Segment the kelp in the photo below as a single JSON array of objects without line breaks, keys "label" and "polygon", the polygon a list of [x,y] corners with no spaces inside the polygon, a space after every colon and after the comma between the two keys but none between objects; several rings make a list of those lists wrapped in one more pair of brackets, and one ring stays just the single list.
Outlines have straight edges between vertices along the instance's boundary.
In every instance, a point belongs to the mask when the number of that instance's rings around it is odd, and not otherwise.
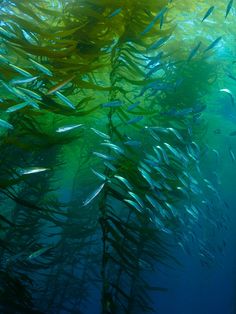
[{"label": "kelp", "polygon": [[[1,24],[0,87],[3,100],[0,104],[3,116],[14,128],[1,134],[1,178],[0,191],[9,209],[13,207],[13,215],[5,215],[10,229],[3,238],[3,259],[8,256],[11,267],[3,270],[13,275],[17,269],[28,276],[32,282],[38,281],[38,289],[31,288],[33,302],[29,306],[56,313],[62,310],[69,313],[82,312],[88,304],[94,289],[99,293],[101,301],[101,313],[142,313],[152,311],[149,293],[154,290],[161,291],[166,289],[150,286],[146,278],[148,273],[153,272],[158,264],[179,265],[171,252],[170,243],[179,244],[184,248],[193,227],[200,224],[209,213],[202,211],[201,201],[207,202],[205,190],[210,187],[214,195],[214,187],[203,180],[200,166],[202,150],[201,138],[205,131],[205,125],[201,115],[204,110],[203,96],[217,77],[215,65],[210,63],[205,56],[199,57],[197,53],[189,59],[185,51],[175,51],[175,28],[171,19],[172,4],[167,1],[110,1],[106,0],[74,1],[11,1],[0,8]],[[50,168],[49,172],[20,176],[16,169],[33,166]],[[63,181],[68,183],[70,201],[66,202],[60,194],[65,186],[58,178],[63,168]],[[17,243],[22,235],[20,248],[26,253],[15,261]],[[56,131],[75,124],[83,127],[61,133]],[[45,248],[45,253],[32,260],[27,259],[31,254]],[[200,252],[205,252],[202,243]],[[30,239],[34,242],[27,246]],[[16,107],[22,103],[26,106]]]}]

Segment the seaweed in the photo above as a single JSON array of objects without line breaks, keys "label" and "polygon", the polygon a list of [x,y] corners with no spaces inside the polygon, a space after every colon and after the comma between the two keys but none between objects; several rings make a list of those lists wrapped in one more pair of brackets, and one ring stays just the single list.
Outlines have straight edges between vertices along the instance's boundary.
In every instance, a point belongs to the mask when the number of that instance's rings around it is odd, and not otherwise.
[{"label": "seaweed", "polygon": [[[36,308],[44,312],[58,313],[62,310],[67,313],[82,312],[88,306],[94,291],[100,295],[100,313],[143,313],[152,311],[150,292],[155,291],[165,291],[165,287],[151,286],[146,276],[160,265],[179,267],[179,263],[172,253],[171,246],[181,244],[184,249],[189,234],[193,233],[193,226],[199,226],[211,211],[202,213],[202,201],[207,202],[207,194],[204,190],[212,186],[202,178],[200,166],[204,149],[201,138],[206,133],[206,126],[202,117],[205,107],[203,100],[217,76],[217,68],[202,55],[186,58],[185,51],[177,51],[171,46],[174,41],[174,23],[171,19],[172,4],[167,1],[111,1],[107,0],[65,1],[12,1],[1,8],[0,14],[2,22],[0,31],[2,48],[0,57],[1,111],[3,118],[13,127],[1,133],[1,172],[0,193],[8,209],[3,218],[5,229],[0,244],[3,248],[0,258],[8,260],[3,271],[4,282],[14,277],[16,272],[20,274],[19,285],[23,287],[28,278],[32,284],[25,289],[25,295],[4,290],[8,297],[16,299],[15,311],[22,311],[19,299],[27,300],[25,311]],[[38,174],[22,175],[18,170],[38,167],[49,170]],[[69,189],[69,199],[62,193]],[[201,243],[199,248],[203,253],[205,244]],[[35,253],[37,258],[29,258]]]}]

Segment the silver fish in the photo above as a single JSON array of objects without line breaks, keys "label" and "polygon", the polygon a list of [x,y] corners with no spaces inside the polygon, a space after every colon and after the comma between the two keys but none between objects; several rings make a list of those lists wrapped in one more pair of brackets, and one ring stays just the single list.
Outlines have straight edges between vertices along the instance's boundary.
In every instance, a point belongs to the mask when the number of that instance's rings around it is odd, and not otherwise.
[{"label": "silver fish", "polygon": [[104,165],[112,171],[115,171],[113,172],[117,171],[116,167],[109,162],[110,161],[106,161],[105,160]]},{"label": "silver fish", "polygon": [[8,129],[13,129],[14,128],[13,125],[8,122],[4,120],[0,119],[0,127],[2,127]]},{"label": "silver fish", "polygon": [[10,107],[5,111],[8,113],[14,112],[23,108],[24,108],[29,105],[28,102],[24,102]]},{"label": "silver fish", "polygon": [[44,172],[50,170],[49,168],[39,167],[31,167],[29,168],[23,168],[18,170],[19,174],[21,175],[25,175],[39,173]]},{"label": "silver fish", "polygon": [[220,88],[220,92],[223,92],[229,95],[233,106],[235,103],[234,97],[232,93],[229,89],[225,88],[221,89]]},{"label": "silver fish", "polygon": [[130,194],[141,207],[144,207],[144,204],[142,200],[138,195],[134,193],[129,191],[128,193]]},{"label": "silver fish", "polygon": [[92,131],[101,137],[106,139],[110,139],[110,136],[94,128],[91,128]]},{"label": "silver fish", "polygon": [[31,260],[36,258],[47,252],[49,250],[53,248],[53,245],[51,245],[40,249],[29,255],[28,259],[29,259]]},{"label": "silver fish", "polygon": [[101,145],[106,146],[107,146],[112,149],[116,152],[121,153],[119,154],[124,154],[124,150],[118,146],[112,143],[108,142],[106,143],[101,143]]},{"label": "silver fish", "polygon": [[32,75],[27,71],[19,67],[14,65],[15,64],[9,64],[11,68],[12,68],[17,72],[21,74],[26,77],[32,77]]},{"label": "silver fish", "polygon": [[143,169],[140,167],[138,167],[138,169],[143,177],[148,183],[153,190],[154,186],[153,180],[149,174]]},{"label": "silver fish", "polygon": [[76,109],[74,105],[67,97],[60,93],[61,92],[56,91],[55,93],[59,99],[71,108],[74,109]]},{"label": "silver fish", "polygon": [[41,71],[43,73],[49,76],[53,76],[52,72],[47,68],[41,64],[36,61],[32,59],[29,59],[37,69]]},{"label": "silver fish", "polygon": [[93,154],[100,158],[111,161],[114,160],[115,160],[115,158],[109,155],[104,154],[97,152],[93,152]]},{"label": "silver fish", "polygon": [[139,204],[138,204],[132,200],[126,199],[124,199],[124,201],[134,207],[137,211],[141,213],[142,211],[142,209]]},{"label": "silver fish", "polygon": [[94,198],[96,198],[102,190],[104,188],[105,184],[104,182],[103,184],[102,184],[94,191],[90,194],[88,198],[84,201],[83,206],[86,206],[92,202]]},{"label": "silver fish", "polygon": [[105,181],[109,178],[108,177],[101,173],[91,168],[92,172],[100,179],[103,181]]},{"label": "silver fish", "polygon": [[37,76],[33,77],[32,77],[24,79],[14,79],[10,81],[10,84],[13,85],[17,85],[30,83],[34,81],[39,77]]},{"label": "silver fish", "polygon": [[10,38],[16,38],[16,35],[8,31],[1,27],[0,28],[0,34],[2,34],[2,35],[7,37]]},{"label": "silver fish", "polygon": [[127,140],[129,141],[124,142],[124,144],[130,146],[137,147],[141,146],[141,142],[139,141],[131,140]]},{"label": "silver fish", "polygon": [[129,190],[133,190],[133,187],[132,186],[127,179],[121,176],[115,175],[114,177],[123,183]]},{"label": "silver fish", "polygon": [[21,91],[25,94],[37,100],[42,100],[42,97],[33,91],[20,87],[18,87],[18,91],[20,88],[20,92]]},{"label": "silver fish", "polygon": [[80,127],[84,125],[82,124],[76,124],[74,125],[69,125],[61,127],[60,127],[55,131],[58,133],[60,133],[67,132]]},{"label": "silver fish", "polygon": [[7,64],[11,63],[9,61],[9,60],[2,55],[0,53],[0,62]]},{"label": "silver fish", "polygon": [[235,162],[236,158],[235,159],[235,155],[232,149],[233,148],[229,148],[229,152],[233,162]]}]

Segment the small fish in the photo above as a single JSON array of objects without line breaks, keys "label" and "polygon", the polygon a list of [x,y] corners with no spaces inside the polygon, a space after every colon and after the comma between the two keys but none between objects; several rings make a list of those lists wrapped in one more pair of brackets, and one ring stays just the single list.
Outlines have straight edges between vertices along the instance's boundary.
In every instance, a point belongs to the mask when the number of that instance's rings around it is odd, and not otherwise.
[{"label": "small fish", "polygon": [[21,79],[16,80],[18,79],[14,79],[9,83],[12,85],[18,85],[23,84],[30,83],[34,81],[39,77],[37,76],[33,77],[32,77],[25,79],[19,80]]},{"label": "small fish", "polygon": [[229,89],[225,88],[221,89],[220,88],[220,92],[223,92],[229,95],[231,99],[232,105],[234,105],[235,104],[234,97],[232,93]]},{"label": "small fish", "polygon": [[92,172],[100,179],[103,181],[105,181],[109,178],[108,177],[101,173],[91,168]]},{"label": "small fish", "polygon": [[235,81],[236,81],[236,77],[234,76],[230,73],[228,73],[228,77]]},{"label": "small fish", "polygon": [[8,64],[9,64],[9,60],[2,55],[0,53],[0,62],[2,62]]},{"label": "small fish", "polygon": [[39,105],[31,99],[28,99],[27,102],[28,104],[32,106],[32,107],[36,109],[40,109]]},{"label": "small fish", "polygon": [[135,103],[130,105],[127,109],[129,111],[130,111],[137,107],[140,103],[140,101],[139,101],[135,102]]},{"label": "small fish", "polygon": [[46,94],[46,95],[50,95],[54,93],[64,87],[75,78],[75,75],[71,76],[71,77],[67,79],[62,82],[59,83],[50,89],[48,91]]},{"label": "small fish", "polygon": [[142,211],[142,209],[139,204],[138,204],[132,200],[126,199],[124,199],[124,201],[134,207],[137,211],[141,213]]},{"label": "small fish", "polygon": [[144,169],[149,173],[153,172],[152,171],[152,170],[149,165],[148,165],[145,163],[141,161],[140,162],[140,166]]},{"label": "small fish", "polygon": [[100,158],[111,161],[115,160],[115,158],[111,156],[107,155],[97,152],[93,152],[93,154]]},{"label": "small fish", "polygon": [[167,130],[172,132],[177,138],[179,140],[182,142],[183,142],[183,137],[181,135],[176,129],[172,128],[167,128]]},{"label": "small fish", "polygon": [[132,186],[131,185],[127,179],[121,176],[115,175],[114,177],[123,183],[129,190],[133,190]]},{"label": "small fish", "polygon": [[169,150],[177,159],[182,160],[182,158],[178,151],[176,150],[178,149],[176,149],[169,144],[168,143],[164,143],[164,144]]},{"label": "small fish", "polygon": [[2,35],[7,37],[10,38],[16,38],[16,35],[11,33],[4,29],[5,28],[0,27],[0,34],[2,34]]},{"label": "small fish", "polygon": [[9,64],[11,68],[12,68],[17,72],[21,74],[26,77],[32,77],[32,75],[27,71],[19,67],[14,65],[15,64]]},{"label": "small fish", "polygon": [[235,160],[235,155],[232,149],[233,148],[229,148],[229,152],[233,162],[235,162],[236,158]]},{"label": "small fish", "polygon": [[201,41],[193,48],[188,57],[188,60],[186,61],[191,61],[191,59],[195,56],[201,45],[202,44]]},{"label": "small fish", "polygon": [[229,14],[231,9],[233,5],[233,0],[230,0],[227,6],[226,10],[225,19],[227,18],[228,14]]},{"label": "small fish", "polygon": [[157,201],[158,200],[154,199],[151,195],[147,195],[147,193],[145,196],[148,201],[156,210],[160,210],[161,206],[160,205]]},{"label": "small fish", "polygon": [[142,200],[138,195],[134,193],[129,191],[128,193],[132,196],[141,207],[144,207],[144,204]]},{"label": "small fish", "polygon": [[216,156],[217,161],[218,161],[220,157],[219,152],[215,149],[212,150],[212,151]]},{"label": "small fish", "polygon": [[61,127],[59,127],[56,131],[57,133],[61,133],[70,131],[74,129],[82,126],[84,124],[75,124],[73,125],[69,125]]},{"label": "small fish", "polygon": [[209,15],[213,12],[214,8],[214,6],[211,6],[207,11],[204,16],[201,22],[203,22],[208,16],[209,18]]},{"label": "small fish", "polygon": [[92,131],[101,137],[106,139],[110,139],[110,136],[94,128],[91,128]]},{"label": "small fish", "polygon": [[136,123],[142,120],[143,118],[143,116],[139,116],[134,118],[133,118],[127,121],[127,124],[131,124]]},{"label": "small fish", "polygon": [[112,171],[115,171],[113,172],[117,171],[116,167],[109,162],[110,161],[106,161],[105,160],[104,165]]},{"label": "small fish", "polygon": [[[151,160],[146,160],[154,169],[158,171],[163,178],[167,179],[167,175],[166,173],[163,169],[163,167],[159,167],[159,165],[158,167],[159,163],[154,162]],[[154,185],[156,186],[157,184],[154,180]]]},{"label": "small fish", "polygon": [[5,111],[8,113],[14,112],[16,111],[24,108],[30,104],[28,102],[24,102],[10,107]]},{"label": "small fish", "polygon": [[162,15],[160,19],[160,29],[162,29],[164,22],[164,15]]},{"label": "small fish", "polygon": [[31,97],[36,99],[37,100],[42,100],[42,97],[33,91],[20,87],[18,87],[18,90],[22,91],[23,93]]},{"label": "small fish", "polygon": [[50,170],[49,168],[39,167],[29,167],[31,168],[19,169],[19,171],[18,171],[20,175],[25,175],[39,173],[44,172]]},{"label": "small fish", "polygon": [[166,37],[161,38],[150,46],[148,49],[150,50],[159,48],[161,46],[168,40],[170,36],[166,36]]},{"label": "small fish", "polygon": [[117,9],[108,16],[108,18],[110,18],[114,17],[120,13],[121,13],[122,9],[123,8],[119,8]]},{"label": "small fish", "polygon": [[166,164],[169,165],[170,165],[170,162],[165,150],[160,146],[158,145],[157,147],[162,153],[163,158]]},{"label": "small fish", "polygon": [[141,142],[139,141],[131,140],[127,140],[129,141],[124,142],[124,144],[130,146],[137,147],[141,146]]},{"label": "small fish", "polygon": [[2,84],[8,91],[21,99],[25,100],[25,96],[26,97],[23,93],[19,92],[20,91],[15,88],[9,85],[3,81],[1,81]]},{"label": "small fish", "polygon": [[223,88],[225,89],[220,89],[221,92],[224,92],[228,94],[232,95],[232,93],[229,89]]},{"label": "small fish", "polygon": [[148,183],[153,190],[154,187],[153,180],[149,174],[143,169],[140,167],[138,167],[138,169],[140,172],[142,176]]},{"label": "small fish", "polygon": [[72,103],[67,97],[60,93],[61,92],[56,91],[55,93],[59,99],[71,108],[74,109],[76,109],[74,105]]},{"label": "small fish", "polygon": [[42,248],[36,251],[30,255],[29,255],[28,259],[29,259],[31,260],[36,258],[47,252],[49,250],[53,248],[53,245],[50,245],[50,246]]},{"label": "small fish", "polygon": [[14,128],[13,125],[4,120],[0,119],[0,127],[2,127],[8,129],[13,129]]},{"label": "small fish", "polygon": [[103,108],[108,107],[119,107],[123,104],[122,103],[120,100],[117,100],[109,102],[102,104],[102,106]]},{"label": "small fish", "polygon": [[[145,29],[141,34],[141,35],[145,35],[146,34],[153,28],[155,24],[158,20],[158,19],[162,19],[163,18],[165,13],[167,10],[166,6],[165,8],[162,9],[155,17],[151,22]],[[164,22],[162,21],[161,21],[162,23]]]},{"label": "small fish", "polygon": [[43,73],[49,76],[53,76],[53,73],[47,68],[41,64],[32,59],[28,59],[34,64],[35,67]]},{"label": "small fish", "polygon": [[88,198],[84,201],[83,206],[86,206],[93,201],[93,199],[97,197],[102,190],[105,184],[104,182],[103,184],[102,184],[90,194]]},{"label": "small fish", "polygon": [[108,143],[101,143],[101,145],[110,147],[112,149],[116,152],[121,153],[119,154],[124,154],[124,150],[118,146],[112,143],[106,142]]},{"label": "small fish", "polygon": [[236,136],[236,131],[234,131],[229,134],[231,136]]},{"label": "small fish", "polygon": [[219,37],[210,44],[204,51],[205,52],[209,51],[210,50],[216,46],[220,41],[222,38],[222,36]]}]

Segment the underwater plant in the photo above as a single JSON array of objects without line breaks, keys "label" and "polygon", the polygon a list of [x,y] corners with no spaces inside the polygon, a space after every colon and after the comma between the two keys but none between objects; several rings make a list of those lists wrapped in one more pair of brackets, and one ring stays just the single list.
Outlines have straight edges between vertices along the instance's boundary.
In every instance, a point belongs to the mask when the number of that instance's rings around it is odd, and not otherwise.
[{"label": "underwater plant", "polygon": [[[17,300],[13,311],[23,313],[29,311],[57,313],[83,313],[94,295],[99,295],[101,313],[143,313],[152,311],[150,291],[165,291],[166,287],[152,286],[147,279],[150,272],[154,272],[158,265],[178,265],[178,261],[171,252],[171,246],[178,245],[187,250],[189,235],[194,236],[192,228],[208,217],[208,212],[203,210],[202,204],[208,204],[206,189],[212,190],[213,195],[219,196],[210,181],[202,178],[201,163],[204,147],[201,140],[206,128],[202,114],[205,109],[204,97],[209,91],[217,76],[217,68],[202,55],[198,55],[200,43],[186,56],[184,51],[175,51],[170,42],[176,43],[175,26],[171,11],[175,9],[171,1],[104,0],[68,1],[2,1],[0,12],[0,47],[1,135],[1,169],[0,194],[6,208],[0,218],[5,230],[1,233],[1,258],[3,266],[2,275],[4,284],[11,280],[19,280],[19,288],[14,295],[8,289],[0,290],[0,300],[8,296]],[[11,303],[1,305],[4,310],[11,310]],[[25,299],[27,309],[18,304],[21,299]],[[208,53],[220,39],[206,48]],[[204,257],[204,243],[201,243],[202,253]]]}]

